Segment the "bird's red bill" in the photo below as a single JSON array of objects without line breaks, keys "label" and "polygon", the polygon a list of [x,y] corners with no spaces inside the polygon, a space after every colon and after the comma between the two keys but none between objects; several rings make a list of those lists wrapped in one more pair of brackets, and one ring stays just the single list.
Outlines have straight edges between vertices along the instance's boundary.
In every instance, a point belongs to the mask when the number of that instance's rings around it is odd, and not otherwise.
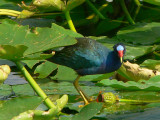
[{"label": "bird's red bill", "polygon": [[118,51],[118,54],[120,58],[123,57],[123,50],[119,50],[121,51]]}]

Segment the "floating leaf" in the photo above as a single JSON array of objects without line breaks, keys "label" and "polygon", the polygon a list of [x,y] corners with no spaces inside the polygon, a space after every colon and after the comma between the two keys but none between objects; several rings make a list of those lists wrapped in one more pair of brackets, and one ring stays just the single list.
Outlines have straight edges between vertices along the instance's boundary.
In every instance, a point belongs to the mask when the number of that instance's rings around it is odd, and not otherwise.
[{"label": "floating leaf", "polygon": [[22,120],[40,120],[38,119],[43,120],[52,120],[54,116],[56,116],[59,111],[61,111],[62,108],[66,105],[68,100],[68,96],[67,95],[63,95],[61,98],[56,100],[57,105],[55,106],[57,107],[52,108],[47,111],[35,110],[29,110],[25,112],[24,112],[17,116],[11,119],[14,120],[19,120],[19,118]]},{"label": "floating leaf", "polygon": [[160,23],[153,22],[151,23],[136,23],[135,25],[129,26],[126,27],[119,31],[117,35],[117,38],[124,41],[125,42],[131,43],[135,44],[148,45],[156,43],[159,43],[160,41]]},{"label": "floating leaf", "polygon": [[34,70],[34,74],[38,73],[41,74],[37,77],[41,78],[45,78],[46,77],[51,73],[57,68],[57,65],[47,61],[43,63],[36,67],[35,72]]},{"label": "floating leaf", "polygon": [[160,61],[159,60],[155,60],[149,59],[147,60],[146,60],[140,65],[143,66],[144,66],[151,69],[156,70],[156,68],[159,72],[160,70]]},{"label": "floating leaf", "polygon": [[32,69],[34,65],[35,65],[41,61],[39,60],[23,60],[22,62],[26,63],[30,69]]},{"label": "floating leaf", "polygon": [[79,113],[71,118],[73,119],[71,120],[89,120],[91,118],[101,110],[103,105],[102,103],[95,103],[93,102],[83,108],[81,109],[80,113]]},{"label": "floating leaf", "polygon": [[[25,97],[15,98],[11,100],[7,101],[0,105],[0,118],[4,120],[11,120],[11,118],[18,115],[18,114],[27,110],[34,109],[42,102],[42,99],[40,97],[34,96],[36,97]],[[16,105],[16,109],[15,111],[15,107]]]},{"label": "floating leaf", "polygon": [[121,81],[114,80],[110,80],[106,79],[105,80],[101,80],[97,85],[103,85],[112,87],[117,89],[124,90],[132,90],[137,91],[135,90],[150,91],[159,91],[160,89],[160,76],[157,76],[153,77],[146,81],[144,80],[140,80],[139,82],[129,81],[125,83]]},{"label": "floating leaf", "polygon": [[35,60],[33,59],[38,60],[43,60],[48,58],[52,56],[53,55],[48,54],[34,53],[36,54],[27,55],[25,56],[24,54],[27,49],[27,47],[23,45],[13,45],[15,46],[9,45],[0,45],[0,58],[9,60],[13,61],[24,60]]},{"label": "floating leaf", "polygon": [[29,48],[24,52],[24,56],[25,55],[31,54],[43,51],[56,47],[66,46],[69,45],[77,43],[74,37],[80,37],[81,35],[72,31],[68,30],[66,30],[63,28],[55,24],[52,24],[52,28],[36,28],[37,34],[31,32],[28,26],[21,26],[10,20],[4,20],[2,24],[0,24],[0,36],[1,36],[0,40],[0,44],[3,45],[23,45]]}]

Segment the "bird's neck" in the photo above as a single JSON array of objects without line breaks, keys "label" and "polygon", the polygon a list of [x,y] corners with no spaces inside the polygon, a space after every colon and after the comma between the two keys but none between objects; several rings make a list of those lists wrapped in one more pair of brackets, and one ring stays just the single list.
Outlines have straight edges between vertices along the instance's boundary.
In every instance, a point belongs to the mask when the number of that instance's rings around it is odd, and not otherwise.
[{"label": "bird's neck", "polygon": [[108,55],[106,59],[106,68],[105,68],[107,72],[112,72],[116,70],[120,67],[122,63],[120,62],[120,58],[118,57],[118,53],[117,55],[114,51],[111,51]]}]

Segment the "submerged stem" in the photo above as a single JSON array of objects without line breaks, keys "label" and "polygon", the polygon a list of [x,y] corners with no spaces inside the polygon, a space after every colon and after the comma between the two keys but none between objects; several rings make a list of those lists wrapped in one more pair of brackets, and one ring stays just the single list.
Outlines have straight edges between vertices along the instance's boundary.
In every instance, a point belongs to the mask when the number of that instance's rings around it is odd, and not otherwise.
[{"label": "submerged stem", "polygon": [[49,108],[55,108],[56,107],[44,92],[35,81],[30,74],[26,69],[23,64],[19,61],[17,61],[15,62],[17,66],[20,70],[26,79],[35,91],[44,101],[45,103],[48,107]]}]

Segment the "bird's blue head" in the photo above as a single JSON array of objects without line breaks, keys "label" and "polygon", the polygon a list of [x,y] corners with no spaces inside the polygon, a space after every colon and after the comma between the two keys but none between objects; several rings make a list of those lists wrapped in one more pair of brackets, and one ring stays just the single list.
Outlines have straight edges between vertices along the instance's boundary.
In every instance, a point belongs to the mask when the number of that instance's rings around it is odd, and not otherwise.
[{"label": "bird's blue head", "polygon": [[126,51],[126,49],[124,45],[125,44],[119,43],[115,45],[114,44],[113,48],[116,54],[118,54],[118,55],[122,64],[123,61],[123,57]]}]

